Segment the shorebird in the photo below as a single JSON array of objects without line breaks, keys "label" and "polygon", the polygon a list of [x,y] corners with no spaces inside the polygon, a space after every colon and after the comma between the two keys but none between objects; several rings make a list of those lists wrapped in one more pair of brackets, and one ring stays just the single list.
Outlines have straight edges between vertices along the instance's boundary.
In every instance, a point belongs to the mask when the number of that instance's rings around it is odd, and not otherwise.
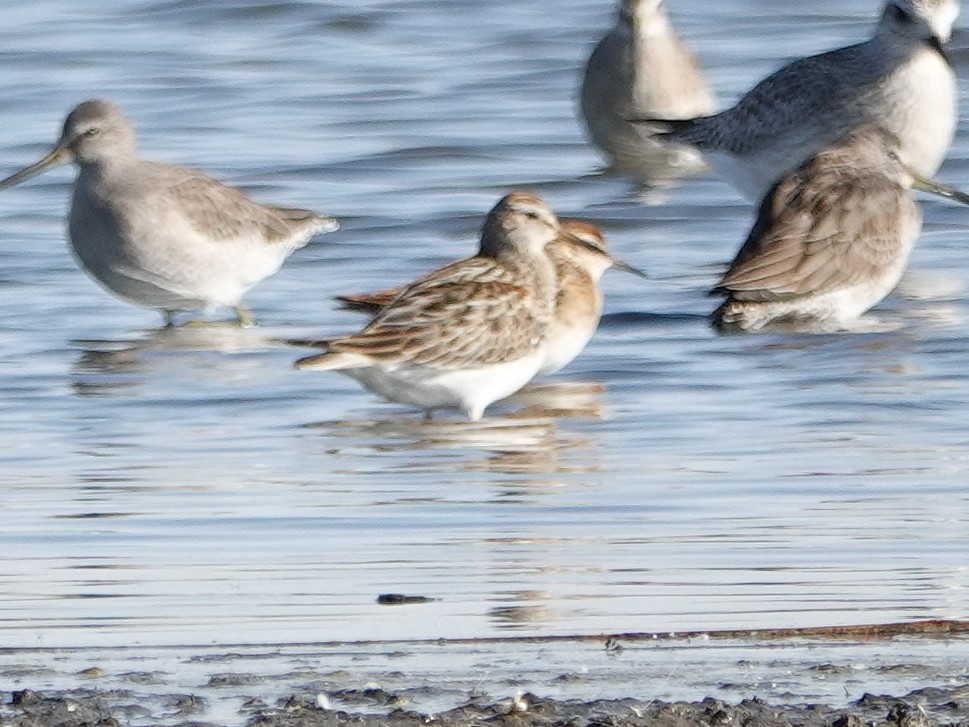
[{"label": "shorebird", "polygon": [[538,198],[522,191],[504,196],[489,213],[482,228],[479,255],[449,264],[432,272],[403,289],[360,333],[328,341],[325,353],[297,360],[296,368],[337,370],[359,381],[367,389],[388,400],[425,410],[429,414],[437,408],[458,407],[473,421],[479,420],[488,405],[517,391],[537,374],[546,360],[549,330],[554,314],[556,283],[554,266],[544,247],[563,233],[556,215]]},{"label": "shorebird", "polygon": [[127,302],[161,311],[170,326],[177,312],[233,306],[242,326],[253,322],[241,303],[243,295],[257,283],[276,272],[291,252],[305,245],[314,234],[337,229],[336,220],[307,210],[268,206],[253,201],[241,192],[193,169],[143,160],[137,156],[135,130],[116,105],[102,100],[90,100],[77,105],[65,119],[61,136],[52,151],[41,160],[0,181],[0,189],[11,187],[50,168],[72,162],[79,167],[68,222],[70,242],[77,261],[101,285]]},{"label": "shorebird", "polygon": [[958,0],[888,0],[872,37],[865,42],[794,61],[760,82],[731,108],[712,116],[683,120],[666,120],[658,126],[667,128],[663,138],[695,146],[719,174],[746,197],[757,203],[779,178],[826,145],[864,124],[875,123],[898,136],[901,153],[915,172],[928,177],[937,171],[953,138],[957,120],[957,92],[955,75],[943,44],[948,41],[959,10]]},{"label": "shorebird", "polygon": [[[612,266],[645,277],[641,271],[613,257],[608,251],[603,233],[593,224],[578,220],[563,220],[560,225],[563,233],[546,246],[546,252],[555,266],[556,282],[555,314],[547,335],[548,342],[546,360],[540,370],[539,374],[549,374],[560,370],[577,357],[590,340],[598,326],[603,306],[603,298],[599,283],[604,272]],[[337,296],[346,309],[376,315],[402,292],[401,287],[368,294]]]},{"label": "shorebird", "polygon": [[634,175],[640,182],[649,183],[665,176],[681,176],[704,168],[701,157],[689,147],[660,140],[648,128],[629,122],[630,117],[646,116],[673,119],[687,118],[714,113],[715,101],[694,54],[678,36],[665,11],[663,0],[622,0],[614,27],[600,40],[586,64],[580,92],[580,109],[590,139],[607,157],[613,169]]},{"label": "shorebird", "polygon": [[829,331],[843,328],[885,297],[898,283],[921,227],[921,213],[910,192],[913,187],[969,204],[969,196],[912,172],[901,159],[900,143],[893,133],[877,127],[865,126],[815,155],[795,170],[785,175],[764,199],[751,232],[727,272],[710,294],[727,298],[712,316],[713,326],[721,331],[752,331],[766,327],[813,331]]},{"label": "shorebird", "polygon": [[[591,339],[599,325],[603,307],[603,297],[599,281],[606,270],[613,267],[645,277],[643,272],[613,257],[607,250],[604,236],[599,228],[587,222],[572,220],[563,224],[564,235],[557,238],[545,249],[555,265],[557,288],[554,319],[549,332],[549,344],[545,362],[540,370],[540,374],[550,374],[561,370],[578,356]],[[586,244],[577,244],[576,238]]]}]

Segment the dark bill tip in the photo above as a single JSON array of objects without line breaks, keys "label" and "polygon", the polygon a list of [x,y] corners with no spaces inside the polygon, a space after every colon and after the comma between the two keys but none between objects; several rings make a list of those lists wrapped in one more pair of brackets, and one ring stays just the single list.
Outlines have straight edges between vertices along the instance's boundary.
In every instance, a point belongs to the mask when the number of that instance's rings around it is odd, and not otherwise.
[{"label": "dark bill tip", "polygon": [[646,273],[612,256],[609,251],[592,240],[569,233],[566,233],[566,237],[575,244],[586,249],[608,258],[616,269],[622,270],[644,278],[648,277]]},{"label": "dark bill tip", "polygon": [[612,258],[614,268],[637,275],[642,278],[648,278],[648,274],[639,269],[620,260]]},{"label": "dark bill tip", "polygon": [[953,200],[965,205],[969,205],[969,194],[950,186],[922,176],[910,171],[913,178],[913,188]]}]

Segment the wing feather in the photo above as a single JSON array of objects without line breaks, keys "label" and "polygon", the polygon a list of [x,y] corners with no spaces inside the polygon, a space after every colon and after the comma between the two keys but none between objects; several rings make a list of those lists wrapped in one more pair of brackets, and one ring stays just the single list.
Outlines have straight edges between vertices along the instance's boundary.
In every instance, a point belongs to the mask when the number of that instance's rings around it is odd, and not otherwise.
[{"label": "wing feather", "polygon": [[730,267],[713,292],[739,301],[776,301],[829,292],[878,277],[905,249],[912,233],[912,219],[918,224],[919,212],[908,191],[887,176],[874,174],[859,177],[850,169],[809,165],[784,178],[765,198],[751,232]]},{"label": "wing feather", "polygon": [[402,291],[359,334],[331,341],[329,351],[362,353],[375,360],[405,359],[412,363],[441,368],[449,368],[497,363],[520,357],[542,340],[549,312],[513,271],[490,258],[470,258],[449,265],[424,277]]},{"label": "wing feather", "polygon": [[220,241],[232,241],[243,237],[258,236],[270,244],[301,246],[316,232],[325,229],[332,221],[309,210],[267,206],[254,201],[238,190],[200,172],[189,168],[144,162],[151,171],[160,197],[159,202],[178,212],[193,228],[210,239]]}]

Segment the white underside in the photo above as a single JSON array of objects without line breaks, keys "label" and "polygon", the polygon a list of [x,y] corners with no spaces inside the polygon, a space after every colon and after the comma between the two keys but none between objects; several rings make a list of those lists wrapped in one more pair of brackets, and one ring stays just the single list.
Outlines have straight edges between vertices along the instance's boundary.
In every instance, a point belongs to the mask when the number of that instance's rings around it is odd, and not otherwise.
[{"label": "white underside", "polygon": [[545,361],[539,373],[544,375],[557,372],[569,364],[580,354],[594,334],[598,320],[598,315],[593,325],[574,326],[566,328],[557,326],[549,336],[547,341],[548,351]]},{"label": "white underside", "polygon": [[227,242],[220,247],[202,239],[195,246],[190,242],[171,246],[159,245],[153,249],[137,249],[120,241],[116,244],[102,237],[90,239],[76,233],[72,238],[72,248],[79,263],[92,277],[110,291],[134,304],[166,311],[209,309],[238,305],[245,293],[258,282],[278,271],[289,251],[281,246],[271,246],[260,240]]},{"label": "white underside", "polygon": [[358,381],[370,391],[390,401],[429,411],[440,408],[457,408],[465,412],[472,421],[479,420],[487,406],[516,392],[531,380],[538,372],[547,354],[543,345],[527,356],[510,362],[463,369],[437,369],[404,363],[392,364],[374,364],[363,367],[336,369]]},{"label": "white underside", "polygon": [[780,176],[787,170],[779,171],[777,165],[761,157],[741,157],[718,151],[711,151],[706,154],[706,161],[719,177],[740,193],[746,199],[754,203],[760,202]]},{"label": "white underside", "polygon": [[763,303],[751,303],[737,302],[729,305],[727,315],[731,320],[725,322],[725,328],[735,328],[747,331],[754,331],[775,325],[807,330],[837,330],[854,321],[888,295],[897,284],[904,269],[904,259],[892,271],[876,281],[849,287],[814,296],[808,296],[794,300]]},{"label": "white underside", "polygon": [[260,281],[278,271],[287,256],[312,234],[313,229],[299,230],[291,240],[268,242],[259,226],[254,226],[233,237],[210,236],[199,230],[177,207],[150,195],[138,199],[144,206],[118,211],[107,208],[101,198],[91,193],[78,177],[68,227],[72,250],[80,265],[105,288],[131,303],[165,311],[196,310],[238,305],[246,292]]}]

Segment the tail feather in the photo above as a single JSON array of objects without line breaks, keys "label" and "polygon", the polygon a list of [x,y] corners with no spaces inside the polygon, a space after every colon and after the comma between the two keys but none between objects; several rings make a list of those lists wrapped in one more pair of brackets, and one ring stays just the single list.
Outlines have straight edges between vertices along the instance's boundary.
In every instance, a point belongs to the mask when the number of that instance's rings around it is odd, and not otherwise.
[{"label": "tail feather", "polygon": [[336,370],[361,367],[372,363],[364,355],[349,352],[327,352],[299,359],[293,364],[296,369]]},{"label": "tail feather", "polygon": [[285,344],[296,347],[311,348],[325,348],[329,347],[330,339],[307,339],[291,338],[289,339],[281,339]]},{"label": "tail feather", "polygon": [[377,314],[393,300],[399,293],[400,289],[394,289],[369,294],[351,295],[346,295],[336,296],[336,300],[340,302],[343,309],[362,313],[373,316]]},{"label": "tail feather", "polygon": [[668,140],[689,143],[697,141],[697,132],[703,128],[704,122],[712,117],[705,116],[686,119],[671,119],[651,117],[631,118],[627,120],[631,123],[646,126],[649,131],[656,136]]},{"label": "tail feather", "polygon": [[308,210],[296,208],[278,207],[274,206],[269,208],[280,218],[290,225],[311,234],[332,232],[339,229],[339,222],[335,218]]}]

